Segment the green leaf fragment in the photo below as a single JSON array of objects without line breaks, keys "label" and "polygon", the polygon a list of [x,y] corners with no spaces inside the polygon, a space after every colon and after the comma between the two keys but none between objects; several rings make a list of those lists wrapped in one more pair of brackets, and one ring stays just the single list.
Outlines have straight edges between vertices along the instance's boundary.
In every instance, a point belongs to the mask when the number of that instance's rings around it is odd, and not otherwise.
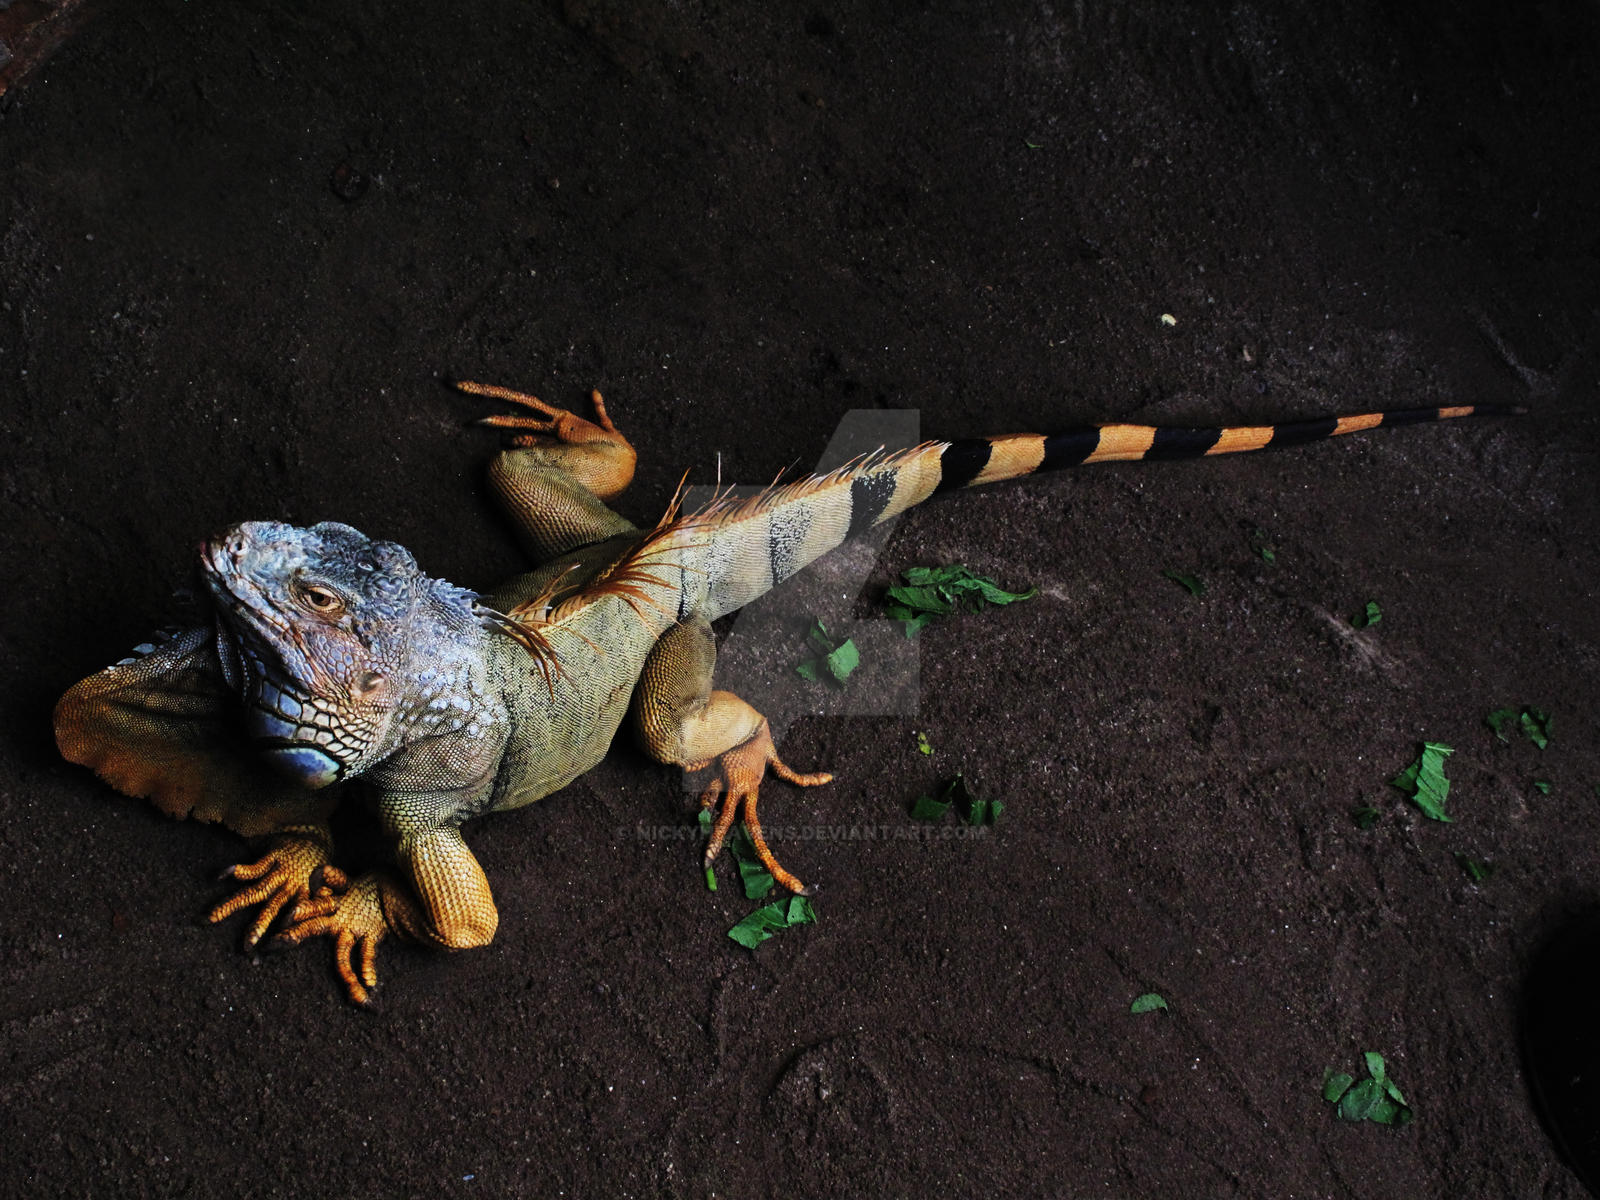
[{"label": "green leaf fragment", "polygon": [[930,821],[940,820],[954,805],[961,820],[969,826],[994,826],[1005,811],[1005,804],[998,800],[986,800],[973,796],[967,788],[962,774],[959,773],[943,785],[936,796],[920,795],[914,803],[910,814],[914,819]]},{"label": "green leaf fragment", "polygon": [[[702,832],[709,838],[713,823],[712,815],[709,809],[702,808],[697,815],[698,822]],[[706,883],[708,891],[715,892],[717,888],[717,882],[714,868],[708,864],[704,869]]]},{"label": "green leaf fragment", "polygon": [[917,797],[910,814],[913,819],[924,821],[936,821],[942,818],[950,807],[950,802],[938,800],[931,796],[925,794]]},{"label": "green leaf fragment", "polygon": [[1486,861],[1475,859],[1458,851],[1455,856],[1458,863],[1474,883],[1481,883],[1488,879],[1494,872],[1495,868],[1493,864]]},{"label": "green leaf fragment", "polygon": [[815,910],[808,897],[791,896],[771,903],[753,911],[728,931],[728,937],[747,948],[753,949],[779,932],[798,925],[816,922]]},{"label": "green leaf fragment", "polygon": [[1380,816],[1380,811],[1373,805],[1364,805],[1352,810],[1351,817],[1357,827],[1363,830],[1369,830],[1375,825]]},{"label": "green leaf fragment", "polygon": [[1532,786],[1543,795],[1549,795],[1551,790],[1551,784],[1548,780],[1536,779],[1532,781]]},{"label": "green leaf fragment", "polygon": [[1508,707],[1491,711],[1485,718],[1487,724],[1500,740],[1508,742],[1507,729],[1518,715],[1518,710]]},{"label": "green leaf fragment", "polygon": [[1547,746],[1553,721],[1549,715],[1536,708],[1524,708],[1519,716],[1519,725],[1523,732],[1541,751]]},{"label": "green leaf fragment", "polygon": [[1169,1010],[1168,1002],[1158,993],[1151,992],[1142,994],[1133,1000],[1129,1011],[1134,1014],[1142,1014],[1157,1010]]},{"label": "green leaf fragment", "polygon": [[1325,1071],[1322,1092],[1324,1100],[1335,1105],[1337,1114],[1342,1120],[1353,1121],[1368,1120],[1387,1125],[1402,1125],[1408,1123],[1413,1115],[1398,1087],[1387,1078],[1385,1061],[1380,1053],[1369,1051],[1363,1055],[1370,1077],[1357,1081],[1350,1074]]},{"label": "green leaf fragment", "polygon": [[1553,718],[1541,709],[1531,706],[1525,706],[1520,708],[1507,707],[1494,710],[1485,717],[1486,722],[1500,740],[1510,742],[1509,731],[1514,724],[1541,750],[1547,746],[1553,725]]},{"label": "green leaf fragment", "polygon": [[826,678],[841,685],[860,664],[860,653],[850,638],[836,643],[821,620],[816,620],[807,635],[807,641],[814,654],[796,665],[795,670],[800,677],[812,682],[819,682]]},{"label": "green leaf fragment", "polygon": [[914,731],[916,739],[917,750],[925,756],[931,756],[933,753],[933,748],[925,732],[920,731]]},{"label": "green leaf fragment", "polygon": [[831,651],[826,657],[826,665],[833,678],[840,683],[844,682],[860,663],[860,655],[852,639],[847,639]]},{"label": "green leaf fragment", "polygon": [[1414,801],[1427,818],[1447,823],[1453,820],[1445,813],[1444,804],[1450,789],[1450,783],[1443,773],[1444,759],[1454,752],[1452,747],[1442,743],[1426,742],[1419,758],[1389,782]]},{"label": "green leaf fragment", "polygon": [[1382,618],[1381,609],[1375,601],[1368,601],[1362,612],[1356,615],[1351,622],[1354,627],[1359,629],[1368,628],[1380,622]]},{"label": "green leaf fragment", "polygon": [[1192,594],[1197,596],[1203,594],[1205,590],[1205,584],[1195,575],[1168,569],[1162,572],[1163,577],[1173,581],[1182,586]]},{"label": "green leaf fragment", "polygon": [[737,866],[746,897],[750,899],[763,899],[772,889],[776,882],[757,854],[753,843],[744,827],[738,827],[729,840],[729,849]]},{"label": "green leaf fragment", "polygon": [[1004,605],[1034,597],[1036,590],[1013,592],[957,563],[935,567],[909,568],[901,574],[905,583],[892,586],[886,591],[884,605],[887,617],[905,622],[906,637],[912,637],[933,620],[961,611],[976,612],[989,605]]}]

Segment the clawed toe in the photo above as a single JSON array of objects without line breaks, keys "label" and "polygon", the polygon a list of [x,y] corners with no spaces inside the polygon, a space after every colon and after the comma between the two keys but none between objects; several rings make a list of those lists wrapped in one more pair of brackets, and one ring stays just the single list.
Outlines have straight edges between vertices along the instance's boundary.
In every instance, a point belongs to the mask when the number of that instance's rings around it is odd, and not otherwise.
[{"label": "clawed toe", "polygon": [[[746,831],[761,863],[780,885],[795,894],[808,895],[812,892],[792,873],[780,864],[766,842],[757,811],[760,782],[769,765],[776,775],[799,786],[816,786],[830,782],[833,777],[829,772],[801,773],[791,769],[778,758],[767,723],[764,719],[753,737],[715,758],[716,772],[700,796],[702,809],[721,804],[705,854],[705,865],[709,867],[722,848],[736,818],[742,816]],[[708,763],[687,764],[689,769],[698,769]]]}]

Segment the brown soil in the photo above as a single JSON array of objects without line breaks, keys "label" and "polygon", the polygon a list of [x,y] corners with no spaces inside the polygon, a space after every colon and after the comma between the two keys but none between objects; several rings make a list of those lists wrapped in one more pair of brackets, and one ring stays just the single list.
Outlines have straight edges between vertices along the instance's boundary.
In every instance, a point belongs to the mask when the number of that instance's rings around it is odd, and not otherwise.
[{"label": "brown soil", "polygon": [[[112,1],[4,103],[0,122],[0,396],[5,468],[0,854],[7,883],[0,965],[4,1195],[539,1195],[1582,1196],[1535,1117],[1516,1030],[1521,982],[1540,943],[1600,890],[1599,422],[1600,326],[1600,16],[1589,2],[1268,3],[727,5],[485,0],[472,13],[364,0]],[[1118,420],[1200,424],[1482,400],[1527,404],[1529,417],[1394,430],[1295,451],[1203,462],[1099,467],[943,499],[727,631],[726,678],[764,703],[831,712],[789,722],[779,744],[791,764],[838,773],[831,787],[764,791],[783,859],[818,888],[819,922],[746,952],[723,935],[755,903],[701,883],[691,792],[629,746],[550,801],[469,829],[503,913],[492,947],[452,957],[386,945],[377,1013],[343,1002],[324,946],[259,958],[198,919],[247,847],[221,828],[172,824],[55,757],[47,718],[55,696],[166,620],[199,536],[241,518],[338,519],[406,543],[431,573],[486,587],[523,562],[481,484],[484,405],[441,386],[452,375],[522,386],[574,407],[597,385],[642,455],[628,514],[653,520],[684,471],[751,484],[817,461],[848,410],[916,410],[926,435],[952,437]],[[911,647],[871,615],[893,571],[953,560],[1040,596],[933,628]],[[1404,1130],[1340,1122],[1319,1094],[1325,1068],[1356,1071],[1362,1050],[1382,1051],[1417,1115]],[[1007,809],[988,838],[914,837],[910,800],[955,770]],[[812,613],[857,629],[867,664],[838,696],[785,687]],[[1386,784],[1427,739],[1450,743],[1451,825],[1426,820]],[[1554,714],[1550,747],[1494,739],[1483,715],[1506,704]],[[1130,1014],[1142,992],[1164,994],[1169,1012]],[[1372,599],[1383,621],[1358,632],[1348,618]],[[1474,883],[1458,855],[1495,865]]]}]

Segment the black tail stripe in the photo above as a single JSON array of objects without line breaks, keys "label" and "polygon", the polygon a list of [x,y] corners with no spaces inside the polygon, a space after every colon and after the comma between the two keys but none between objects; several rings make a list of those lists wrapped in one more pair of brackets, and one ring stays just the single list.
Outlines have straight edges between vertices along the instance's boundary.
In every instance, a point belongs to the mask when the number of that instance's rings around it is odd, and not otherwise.
[{"label": "black tail stripe", "polygon": [[883,470],[875,473],[856,477],[851,481],[851,493],[852,507],[847,537],[853,537],[871,526],[883,512],[892,498],[896,489],[896,473],[891,470]]},{"label": "black tail stripe", "polygon": [[1328,417],[1308,420],[1283,423],[1274,427],[1271,437],[1266,444],[1271,447],[1279,447],[1303,444],[1328,438],[1334,435],[1338,422],[1337,417]]},{"label": "black tail stripe", "polygon": [[1097,427],[1081,427],[1045,437],[1043,459],[1038,470],[1051,470],[1080,465],[1097,448],[1101,434]]},{"label": "black tail stripe", "polygon": [[1383,418],[1381,424],[1385,426],[1419,423],[1434,421],[1439,419],[1439,411],[1436,407],[1393,411],[1382,414]]},{"label": "black tail stripe", "polygon": [[1203,456],[1215,446],[1221,436],[1222,430],[1218,428],[1187,429],[1183,428],[1157,428],[1150,447],[1143,457],[1152,460],[1169,460]]},{"label": "black tail stripe", "polygon": [[934,494],[967,486],[978,476],[987,465],[992,451],[991,443],[984,439],[962,439],[950,443],[941,456],[941,478]]}]

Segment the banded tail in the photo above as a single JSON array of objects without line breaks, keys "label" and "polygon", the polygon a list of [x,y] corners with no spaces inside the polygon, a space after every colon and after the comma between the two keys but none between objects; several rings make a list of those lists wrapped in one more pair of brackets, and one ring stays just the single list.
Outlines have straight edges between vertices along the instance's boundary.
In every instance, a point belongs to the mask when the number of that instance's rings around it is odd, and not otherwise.
[{"label": "banded tail", "polygon": [[682,575],[679,617],[696,610],[711,620],[743,606],[851,537],[939,493],[1092,462],[1183,459],[1297,445],[1384,426],[1414,424],[1462,417],[1515,415],[1526,410],[1505,404],[1412,409],[1310,419],[1263,426],[1227,426],[1191,429],[1124,424],[1086,426],[1051,435],[1024,434],[923,444],[903,451],[870,456],[830,474],[777,486],[747,500],[722,501],[662,528],[639,553],[637,565],[674,563],[689,568]]}]

